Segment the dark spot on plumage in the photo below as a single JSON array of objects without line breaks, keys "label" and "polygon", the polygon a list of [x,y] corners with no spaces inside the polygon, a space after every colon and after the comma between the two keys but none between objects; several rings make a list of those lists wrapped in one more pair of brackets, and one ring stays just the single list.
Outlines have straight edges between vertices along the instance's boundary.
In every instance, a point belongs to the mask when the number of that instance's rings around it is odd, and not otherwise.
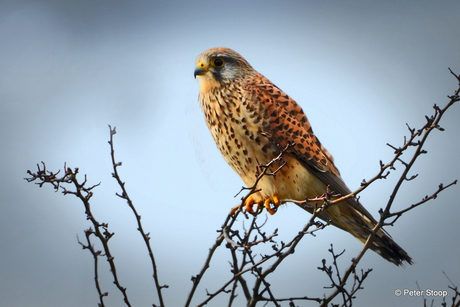
[{"label": "dark spot on plumage", "polygon": [[297,146],[297,147],[301,149],[304,149],[304,145],[300,143],[295,145]]},{"label": "dark spot on plumage", "polygon": [[272,86],[269,84],[268,84],[261,79],[260,84],[260,86],[263,91],[260,92],[269,92],[271,94],[273,93],[276,87],[277,86]]},{"label": "dark spot on plumage", "polygon": [[273,129],[275,131],[279,131],[283,129],[283,125],[281,124],[277,126],[274,126]]},{"label": "dark spot on plumage", "polygon": [[242,150],[244,151],[242,151],[244,155],[247,155],[248,153],[249,152],[245,149]]},{"label": "dark spot on plumage", "polygon": [[269,116],[272,117],[277,117],[278,115],[278,113],[276,109],[274,110],[273,111]]}]

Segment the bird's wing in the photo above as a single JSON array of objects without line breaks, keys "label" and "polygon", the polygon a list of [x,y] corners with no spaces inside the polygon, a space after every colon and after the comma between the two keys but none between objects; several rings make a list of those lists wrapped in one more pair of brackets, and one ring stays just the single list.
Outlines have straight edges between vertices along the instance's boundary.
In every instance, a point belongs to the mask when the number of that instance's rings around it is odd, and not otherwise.
[{"label": "bird's wing", "polygon": [[[324,148],[313,132],[310,124],[305,114],[297,103],[267,79],[261,76],[248,81],[248,89],[261,109],[269,119],[263,129],[264,135],[266,135],[272,143],[277,144],[282,147],[295,143],[295,145],[289,148],[288,152],[298,159],[313,174],[334,192],[343,196],[352,193],[342,179],[338,170],[334,164],[332,155]],[[354,198],[350,198],[345,201],[361,214],[368,218],[372,224],[377,223],[370,213]]]}]

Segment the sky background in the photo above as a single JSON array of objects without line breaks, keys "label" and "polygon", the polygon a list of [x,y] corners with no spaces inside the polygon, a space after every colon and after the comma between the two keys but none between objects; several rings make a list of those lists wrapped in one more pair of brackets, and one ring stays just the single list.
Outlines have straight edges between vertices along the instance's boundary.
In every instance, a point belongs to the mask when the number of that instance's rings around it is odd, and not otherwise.
[{"label": "sky background", "polygon": [[[137,1],[0,1],[0,186],[2,192],[0,214],[0,300],[3,306],[97,306],[98,299],[93,280],[92,256],[77,243],[77,235],[83,240],[83,230],[91,226],[85,217],[83,205],[74,197],[55,193],[50,185],[41,188],[24,180],[28,169],[36,171],[36,164],[43,160],[51,171],[62,170],[64,163],[88,176],[89,184],[101,183],[91,201],[94,215],[116,234],[110,241],[121,283],[127,290],[133,306],[149,306],[156,301],[148,256],[128,206],[114,194],[120,190],[111,176],[108,124],[118,127],[115,138],[116,158],[124,164],[118,169],[150,235],[162,282],[171,286],[163,291],[167,306],[183,306],[191,285],[190,277],[197,274],[230,208],[238,204],[237,194],[243,183],[221,157],[207,129],[197,100],[198,83],[193,77],[196,56],[210,47],[227,46],[239,52],[258,70],[298,102],[309,117],[317,136],[333,155],[344,180],[352,190],[377,173],[379,160],[390,161],[393,152],[386,144],[400,145],[408,133],[405,123],[417,128],[424,124],[424,115],[431,115],[434,102],[443,107],[458,86],[448,67],[460,74],[460,1]],[[355,300],[356,306],[423,306],[422,297],[394,296],[395,289],[419,289],[448,290],[449,283],[443,270],[456,285],[460,285],[459,186],[453,186],[431,202],[408,213],[387,231],[414,259],[415,265],[400,269],[371,252],[367,253],[358,268],[374,268]],[[269,279],[277,296],[320,296],[329,293],[327,276],[316,269],[324,258],[330,260],[329,247],[332,242],[336,251],[347,249],[340,266],[344,269],[363,247],[353,236],[331,227],[303,240],[290,258]],[[447,184],[460,177],[459,150],[460,106],[455,104],[441,120],[446,132],[435,131],[426,145],[427,155],[421,156],[413,171],[420,176],[404,186],[392,209],[401,210],[436,190],[439,183]],[[306,224],[310,215],[290,203],[268,219],[266,232],[279,228],[279,240],[287,241]],[[221,247],[196,295],[195,305],[205,299],[205,288],[213,292],[229,277],[229,252]],[[362,192],[361,201],[374,216],[384,206],[398,177],[397,173]],[[105,261],[101,259],[101,290],[110,292],[106,306],[123,306],[122,297],[113,285]],[[221,306],[228,298],[224,295],[208,306]],[[436,296],[435,306],[442,302]]]}]

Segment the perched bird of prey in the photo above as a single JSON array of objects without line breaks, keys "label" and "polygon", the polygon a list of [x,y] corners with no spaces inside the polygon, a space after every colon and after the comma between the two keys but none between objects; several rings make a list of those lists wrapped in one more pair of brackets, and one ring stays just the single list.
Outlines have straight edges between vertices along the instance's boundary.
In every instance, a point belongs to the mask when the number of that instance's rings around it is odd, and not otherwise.
[{"label": "perched bird of prey", "polygon": [[[299,200],[312,199],[322,195],[329,189],[335,193],[343,196],[352,193],[342,179],[331,154],[325,149],[315,135],[309,122],[301,107],[291,98],[265,77],[259,73],[238,53],[228,48],[220,47],[204,51],[197,58],[194,74],[200,84],[199,100],[207,125],[218,148],[226,161],[242,179],[248,187],[252,187],[261,171],[261,166],[271,161],[283,151],[282,160],[270,166],[270,172],[276,172],[275,176],[263,176],[257,184],[258,191],[250,196],[245,203],[245,209],[251,212],[253,207],[264,208],[273,215],[283,199]],[[320,218],[343,230],[349,232],[364,244],[377,222],[367,210],[353,197],[329,207],[319,214]],[[397,265],[402,265],[404,261],[412,265],[412,258],[381,228],[376,234],[371,249],[387,260]],[[311,213],[313,207],[301,206]]]}]

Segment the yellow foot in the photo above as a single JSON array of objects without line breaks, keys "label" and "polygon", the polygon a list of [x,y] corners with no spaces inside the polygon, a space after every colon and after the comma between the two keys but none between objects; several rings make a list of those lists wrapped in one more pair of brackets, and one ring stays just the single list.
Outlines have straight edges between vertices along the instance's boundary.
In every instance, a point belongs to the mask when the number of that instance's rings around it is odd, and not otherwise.
[{"label": "yellow foot", "polygon": [[[275,195],[271,201],[268,197],[265,201],[264,204],[266,209],[271,215],[275,214],[278,208],[281,204],[277,196]],[[272,205],[274,206],[271,206]]]},{"label": "yellow foot", "polygon": [[253,196],[249,196],[246,200],[244,206],[245,204],[245,208],[246,212],[248,212],[253,213],[253,209],[254,201],[252,197]]},{"label": "yellow foot", "polygon": [[256,204],[252,196],[249,196],[242,205],[239,205],[235,207],[230,211],[230,215],[234,215],[242,206],[244,207],[246,212],[248,212],[252,214],[255,214],[253,208],[254,204]]},{"label": "yellow foot", "polygon": [[241,207],[241,205],[239,205],[231,209],[230,213],[228,214],[233,215],[237,212],[235,211],[238,211]]},{"label": "yellow foot", "polygon": [[256,215],[260,214],[263,210],[265,208],[271,215],[275,214],[278,208],[281,204],[281,203],[276,195],[271,198],[273,199],[268,198],[255,201],[252,196],[250,196],[245,200],[244,204],[236,206],[230,211],[230,215],[234,215],[236,212],[238,210],[243,206],[246,212]]}]

